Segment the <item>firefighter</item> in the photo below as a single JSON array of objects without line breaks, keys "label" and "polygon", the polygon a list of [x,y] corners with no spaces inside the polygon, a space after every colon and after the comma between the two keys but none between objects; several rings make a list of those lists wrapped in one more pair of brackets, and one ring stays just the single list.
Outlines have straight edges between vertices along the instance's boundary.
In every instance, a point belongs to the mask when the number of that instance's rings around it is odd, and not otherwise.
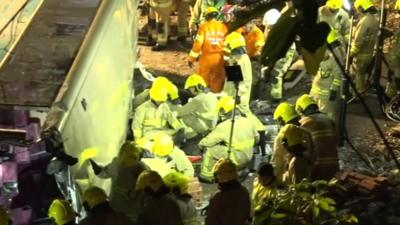
[{"label": "firefighter", "polygon": [[[239,82],[238,89],[238,93],[240,100],[238,106],[239,110],[246,115],[249,119],[251,119],[256,126],[258,131],[262,131],[265,129],[263,125],[253,113],[251,112],[249,104],[250,104],[250,99],[252,83],[252,67],[251,62],[246,50],[246,43],[244,38],[239,29],[230,33],[226,38],[224,44],[224,51],[228,56],[228,65],[239,65],[241,69],[243,80]],[[235,96],[236,89],[234,82],[230,81],[225,82],[224,92],[231,96]]]},{"label": "firefighter", "polygon": [[141,173],[138,179],[136,186],[138,190],[143,192],[146,196],[145,203],[143,207],[142,211],[139,216],[137,225],[183,225],[179,207],[172,196],[168,189],[165,185],[160,175],[155,171],[148,170]]},{"label": "firefighter", "polygon": [[[234,99],[230,96],[224,96],[218,103],[217,109],[221,114],[222,122],[217,125],[216,128],[200,141],[199,146],[206,151],[204,155],[201,170],[200,177],[203,181],[212,182],[214,178],[213,173],[213,168],[215,164],[219,159],[228,157],[228,148],[230,136],[230,130],[232,123],[231,118],[234,108]],[[258,141],[259,137],[256,127],[252,120],[241,115],[239,109],[236,114],[231,146],[231,152],[230,157],[234,163],[238,166],[239,169],[244,169],[251,160],[253,153],[253,148]]]},{"label": "firefighter", "polygon": [[186,38],[188,33],[188,19],[187,17],[190,5],[191,5],[192,0],[175,0],[175,4],[177,8],[178,18],[178,31],[177,36],[178,34],[177,40],[183,44],[187,43],[186,42]]},{"label": "firefighter", "polygon": [[[390,68],[393,72],[393,76],[392,76],[390,81],[387,86],[385,92],[388,97],[392,97],[396,95],[396,94],[400,92],[400,31],[398,28],[394,35],[394,37],[389,55],[389,60],[391,68]],[[399,18],[400,16],[400,0],[397,0],[396,4],[395,5],[395,9],[397,13],[396,17]]]},{"label": "firefighter", "polygon": [[242,186],[238,180],[237,168],[234,162],[228,159],[223,158],[217,162],[214,168],[214,175],[217,182],[219,191],[210,199],[210,203],[208,207],[205,221],[205,225],[244,225],[249,224],[251,203],[249,194],[246,188]]},{"label": "firefighter", "polygon": [[275,171],[275,175],[277,179],[277,182],[281,184],[285,183],[285,179],[284,174],[289,166],[290,158],[290,154],[282,143],[285,137],[286,130],[287,130],[290,124],[299,125],[299,116],[296,112],[292,105],[287,102],[282,102],[276,107],[273,117],[278,123],[281,127],[274,141],[274,145],[272,157],[272,162],[274,166]]},{"label": "firefighter", "polygon": [[138,107],[135,112],[132,125],[132,128],[135,140],[138,140],[143,137],[150,138],[160,132],[166,133],[172,136],[178,132],[183,130],[183,126],[177,117],[177,113],[172,110],[170,105],[167,103],[169,96],[167,87],[162,87],[157,85],[153,84],[149,91],[150,99]]},{"label": "firefighter", "polygon": [[373,58],[374,50],[379,30],[379,22],[376,16],[377,10],[374,6],[373,0],[357,0],[354,2],[354,6],[357,11],[361,13],[361,17],[356,27],[351,47],[350,55],[354,65],[354,70],[355,82],[357,91],[361,93],[361,92],[365,91],[366,87],[365,83],[366,75],[369,71]]},{"label": "firefighter", "polygon": [[50,206],[48,212],[48,216],[53,223],[57,225],[76,225],[75,221],[76,215],[74,211],[69,202],[59,199],[55,199]]},{"label": "firefighter", "polygon": [[[218,13],[227,2],[226,0],[196,0],[192,11],[190,20],[189,21],[189,25],[190,33],[192,34],[196,34],[197,28],[201,26],[201,24],[207,20],[207,11],[209,7],[214,7]],[[219,15],[215,16],[220,20],[222,20],[222,15],[217,14]]]},{"label": "firefighter", "polygon": [[296,111],[300,113],[302,117],[300,121],[301,127],[310,132],[312,141],[312,151],[310,158],[312,162],[311,179],[316,180],[324,179],[325,180],[330,180],[339,169],[338,159],[337,140],[336,130],[334,122],[326,115],[320,112],[316,103],[311,96],[305,94],[296,100]]},{"label": "firefighter", "polygon": [[189,91],[194,97],[190,99],[186,104],[177,109],[178,115],[181,118],[185,125],[192,128],[194,132],[194,136],[199,135],[203,135],[207,133],[216,126],[218,115],[214,111],[218,103],[218,100],[216,95],[210,92],[207,88],[207,84],[201,76],[197,74],[193,74],[188,77],[185,83],[185,89]]},{"label": "firefighter", "polygon": [[332,30],[336,30],[338,33],[338,38],[342,46],[347,46],[350,33],[350,19],[348,13],[342,8],[344,3],[343,0],[328,0],[325,5],[320,7],[319,10],[319,21],[321,22],[325,22],[329,25]]},{"label": "firefighter", "polygon": [[[152,151],[155,157],[163,161],[171,171],[174,171],[182,173],[190,178],[194,177],[194,169],[191,163],[184,152],[175,145],[171,137],[162,133],[158,133],[155,137],[153,142]],[[168,171],[161,171],[158,173],[162,174]]]},{"label": "firefighter", "polygon": [[6,208],[2,207],[0,207],[0,225],[12,225],[12,220],[10,214],[10,213]]},{"label": "firefighter", "polygon": [[[284,58],[279,59],[275,64],[271,71],[271,88],[270,95],[274,101],[280,101],[283,96],[283,80],[284,76],[290,67],[292,63],[296,53],[295,44],[292,44],[286,54]],[[266,24],[265,33],[267,40],[268,38],[268,32],[275,24],[281,15],[279,11],[275,9],[271,9],[265,13],[264,18],[264,24]]]},{"label": "firefighter", "polygon": [[188,64],[192,67],[195,60],[199,58],[198,72],[197,73],[203,77],[212,92],[219,93],[223,87],[225,79],[225,75],[223,55],[223,45],[225,37],[228,31],[227,27],[224,23],[217,21],[218,11],[215,7],[208,7],[205,15],[207,21],[200,26],[189,55]]},{"label": "firefighter", "polygon": [[307,144],[311,142],[311,138],[308,132],[293,124],[288,124],[286,128],[282,144],[285,148],[289,154],[289,161],[288,168],[284,175],[286,183],[291,184],[299,183],[304,179],[310,180],[311,168],[311,162],[310,158],[311,152],[310,145]]},{"label": "firefighter", "polygon": [[116,212],[111,208],[107,199],[107,196],[103,189],[98,187],[94,186],[88,188],[83,195],[83,205],[85,209],[88,214],[78,225],[96,225],[100,224],[107,225],[111,225],[115,224],[122,225],[130,225],[132,224],[126,216],[122,214]]},{"label": "firefighter", "polygon": [[265,37],[263,32],[257,26],[255,20],[252,21],[245,25],[243,31],[244,29],[244,36],[246,41],[247,53],[250,58],[252,65],[252,77],[251,98],[252,100],[259,98],[261,89],[260,85],[261,79],[261,67],[260,58],[263,47],[265,43]]},{"label": "firefighter", "polygon": [[167,41],[168,41],[169,29],[170,14],[173,6],[173,0],[150,0],[149,21],[149,35],[150,33],[148,44],[150,45],[154,45],[152,48],[153,51],[160,51],[166,49]]},{"label": "firefighter", "polygon": [[105,166],[98,165],[94,160],[90,160],[94,172],[99,178],[106,179],[111,178],[111,183],[112,183],[110,195],[110,206],[117,212],[122,213],[128,217],[131,222],[135,223],[140,209],[143,202],[143,196],[139,193],[135,191],[136,182],[140,174],[147,169],[147,166],[142,162],[140,160],[142,156],[142,149],[132,142],[125,142],[121,147],[117,157],[114,157],[110,163]]},{"label": "firefighter", "polygon": [[196,210],[195,203],[192,197],[188,192],[189,188],[189,183],[191,179],[183,174],[178,172],[172,172],[168,174],[163,178],[165,184],[172,194],[180,209],[181,218],[183,219],[183,225],[199,225],[202,223],[198,219],[198,215]]},{"label": "firefighter", "polygon": [[[325,57],[321,63],[317,73],[313,80],[312,86],[310,91],[310,95],[315,99],[321,112],[326,113],[332,120],[337,121],[336,113],[339,108],[339,98],[340,94],[342,77],[343,75],[341,70],[334,57],[330,51],[326,51]],[[339,40],[339,36],[337,30],[331,30],[327,38],[327,42],[331,47],[338,58],[339,59],[344,60],[345,54],[344,47]],[[343,65],[343,61],[339,62]]]}]

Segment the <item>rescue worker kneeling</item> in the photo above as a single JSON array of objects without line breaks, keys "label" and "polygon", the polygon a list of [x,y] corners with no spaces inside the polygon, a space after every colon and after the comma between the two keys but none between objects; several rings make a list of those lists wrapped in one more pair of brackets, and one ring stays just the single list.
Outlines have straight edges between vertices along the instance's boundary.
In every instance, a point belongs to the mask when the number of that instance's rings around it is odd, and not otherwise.
[{"label": "rescue worker kneeling", "polygon": [[[231,128],[232,124],[231,119],[234,108],[234,99],[230,96],[224,96],[219,102],[217,108],[218,112],[221,114],[222,122],[216,126],[216,128],[204,138],[200,141],[199,146],[206,151],[203,158],[201,169],[200,178],[204,181],[212,182],[214,178],[213,175],[213,168],[215,164],[219,159],[228,157],[228,148]],[[231,152],[230,157],[234,163],[238,166],[239,169],[244,169],[252,159],[254,145],[257,143],[259,138],[256,127],[252,120],[249,119],[242,115],[239,110],[236,114],[231,146]]]},{"label": "rescue worker kneeling", "polygon": [[296,112],[293,106],[286,102],[282,102],[284,103],[279,104],[275,110],[274,115],[274,119],[278,121],[278,123],[281,127],[277,136],[274,141],[274,146],[272,158],[272,162],[274,166],[275,170],[275,174],[278,182],[281,184],[285,183],[284,177],[284,173],[285,173],[289,165],[290,159],[290,154],[282,143],[285,137],[286,130],[287,130],[290,124],[299,125],[299,116]]},{"label": "rescue worker kneeling", "polygon": [[310,132],[312,140],[312,153],[310,157],[312,162],[311,179],[316,180],[324,179],[325,180],[330,180],[339,169],[337,143],[338,139],[334,122],[325,114],[320,112],[316,103],[309,95],[302,95],[296,102],[296,109],[302,116],[300,121],[301,127]]},{"label": "rescue worker kneeling", "polygon": [[186,136],[186,140],[182,147],[187,153],[191,155],[195,155],[200,153],[200,149],[198,149],[198,142],[208,133],[215,127],[218,119],[218,115],[214,111],[218,103],[218,100],[216,95],[207,89],[207,84],[201,76],[197,74],[193,74],[188,77],[185,83],[185,89],[189,91],[194,97],[190,98],[186,104],[182,106],[177,109],[178,116],[184,123],[185,127],[191,127],[192,132],[187,132]]},{"label": "rescue worker kneeling", "polygon": [[249,223],[251,217],[250,215],[251,203],[249,194],[246,188],[239,183],[238,178],[237,168],[234,162],[228,159],[223,158],[218,161],[213,169],[215,178],[218,184],[219,191],[210,199],[210,203],[207,210],[205,225],[245,225]]},{"label": "rescue worker kneeling", "polygon": [[139,216],[137,225],[183,225],[179,207],[173,198],[167,187],[165,185],[160,175],[157,172],[149,170],[151,171],[144,171],[139,177],[136,186],[138,190],[143,192],[146,196],[142,211]]},{"label": "rescue worker kneeling", "polygon": [[194,177],[194,170],[193,166],[188,158],[184,152],[176,146],[170,136],[162,133],[159,133],[149,145],[152,145],[151,148],[155,160],[149,159],[144,159],[147,164],[151,169],[156,171],[162,175],[168,174],[170,172],[174,171],[179,172],[191,178]]},{"label": "rescue worker kneeling", "polygon": [[200,225],[201,223],[198,218],[197,212],[196,210],[195,203],[192,197],[189,193],[189,183],[191,179],[183,174],[178,172],[172,172],[168,174],[163,178],[165,184],[172,194],[173,197],[177,203],[180,209],[181,218],[183,219],[183,225]]},{"label": "rescue worker kneeling", "polygon": [[304,179],[310,179],[311,167],[311,162],[309,158],[311,153],[310,144],[311,138],[308,132],[293,124],[288,124],[284,136],[282,144],[286,149],[289,153],[290,158],[287,172],[284,175],[284,180],[289,184],[293,184],[301,182]]},{"label": "rescue worker kneeling", "polygon": [[75,221],[76,215],[76,214],[70,204],[70,203],[64,200],[59,199],[55,199],[50,206],[48,212],[48,216],[52,221],[55,225],[76,225]]},{"label": "rescue worker kneeling", "polygon": [[88,214],[78,225],[96,225],[100,224],[107,225],[112,225],[116,224],[121,225],[130,225],[132,224],[126,216],[122,214],[116,212],[111,208],[107,199],[107,196],[103,189],[98,187],[94,186],[89,188],[84,192],[83,199],[83,205],[85,209]]},{"label": "rescue worker kneeling", "polygon": [[155,135],[160,132],[166,133],[172,136],[183,129],[181,122],[177,119],[177,113],[172,110],[170,105],[167,103],[169,96],[169,85],[165,86],[157,85],[154,82],[149,91],[150,99],[141,105],[137,108],[133,119],[132,128],[135,140],[138,140],[143,137],[149,138],[153,135]]},{"label": "rescue worker kneeling", "polygon": [[147,169],[147,166],[142,162],[140,160],[142,156],[142,149],[132,142],[125,142],[122,146],[117,157],[116,157],[107,165],[103,167],[98,165],[94,160],[90,160],[92,166],[95,174],[99,177],[105,179],[111,178],[111,183],[112,183],[110,195],[110,206],[117,212],[122,213],[128,217],[134,224],[137,219],[138,213],[142,206],[143,202],[143,195],[135,191],[136,190],[135,185],[140,174]]}]

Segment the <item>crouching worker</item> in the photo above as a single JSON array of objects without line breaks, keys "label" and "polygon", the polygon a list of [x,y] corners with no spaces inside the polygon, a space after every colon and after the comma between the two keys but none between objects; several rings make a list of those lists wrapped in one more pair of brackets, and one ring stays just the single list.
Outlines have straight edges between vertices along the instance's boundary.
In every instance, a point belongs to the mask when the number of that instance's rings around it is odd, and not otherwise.
[{"label": "crouching worker", "polygon": [[143,151],[132,142],[125,142],[122,146],[117,157],[116,157],[107,165],[103,167],[98,165],[94,160],[90,160],[94,173],[99,177],[105,179],[111,178],[112,185],[110,195],[110,206],[117,212],[123,213],[125,215],[134,223],[136,222],[138,213],[142,207],[143,201],[143,195],[139,192],[136,191],[136,183],[139,176],[147,167],[144,163],[140,161]]},{"label": "crouching worker", "polygon": [[149,170],[150,171],[144,171],[139,177],[137,184],[137,189],[143,192],[146,195],[144,207],[138,219],[138,225],[183,225],[181,216],[179,208],[177,204],[168,189],[165,185],[161,177],[157,172]]},{"label": "crouching worker", "polygon": [[215,171],[215,178],[218,184],[219,191],[210,199],[210,203],[207,212],[205,223],[205,225],[247,225],[251,217],[250,218],[251,203],[249,194],[246,188],[241,185],[238,179],[237,167],[230,159],[221,159],[216,163],[214,171]]},{"label": "crouching worker", "polygon": [[[230,137],[230,132],[232,123],[231,119],[234,108],[234,99],[230,96],[225,96],[218,102],[217,109],[223,121],[217,125],[216,128],[200,141],[199,145],[201,148],[206,150],[201,169],[200,177],[203,181],[212,182],[214,179],[213,167],[218,160],[222,158],[228,158],[228,148]],[[252,120],[242,115],[238,109],[235,118],[234,130],[231,145],[231,152],[230,156],[233,162],[237,165],[239,169],[244,169],[252,159],[254,145],[257,143],[259,138],[256,126]]]},{"label": "crouching worker", "polygon": [[73,209],[68,201],[63,200],[59,199],[55,199],[50,206],[48,212],[48,216],[53,223],[57,225],[76,225],[75,221],[76,217],[76,215]]},{"label": "crouching worker", "polygon": [[85,192],[83,196],[83,205],[85,209],[88,214],[87,217],[82,220],[78,225],[112,225],[116,224],[121,225],[130,225],[132,224],[126,216],[122,214],[116,212],[111,208],[107,199],[107,195],[103,192],[105,191],[98,187],[95,186],[88,188]]},{"label": "crouching worker", "polygon": [[197,211],[196,210],[195,203],[191,195],[188,193],[189,187],[190,178],[181,173],[177,172],[172,172],[168,174],[163,178],[165,184],[168,188],[172,194],[180,209],[180,213],[183,220],[183,225],[199,225],[202,223],[198,219]]}]

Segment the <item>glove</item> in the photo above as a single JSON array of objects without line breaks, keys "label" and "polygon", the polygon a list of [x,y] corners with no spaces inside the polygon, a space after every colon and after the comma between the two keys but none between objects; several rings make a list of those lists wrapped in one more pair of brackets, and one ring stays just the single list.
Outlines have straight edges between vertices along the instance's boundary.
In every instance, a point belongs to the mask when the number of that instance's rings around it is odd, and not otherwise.
[{"label": "glove", "polygon": [[96,175],[100,174],[102,170],[102,167],[97,164],[94,160],[90,159],[89,160],[89,161],[95,174]]},{"label": "glove", "polygon": [[337,97],[337,91],[335,90],[330,90],[329,99],[329,101],[335,101]]},{"label": "glove", "polygon": [[175,132],[174,139],[173,137],[175,145],[179,146],[183,145],[182,144],[185,140],[184,130],[182,129],[180,129],[176,134]]}]

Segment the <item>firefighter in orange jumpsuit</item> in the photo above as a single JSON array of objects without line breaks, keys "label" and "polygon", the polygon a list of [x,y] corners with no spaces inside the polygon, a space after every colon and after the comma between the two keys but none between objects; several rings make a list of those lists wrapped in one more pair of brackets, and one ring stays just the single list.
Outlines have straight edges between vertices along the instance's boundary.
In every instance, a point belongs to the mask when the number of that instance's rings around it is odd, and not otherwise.
[{"label": "firefighter in orange jumpsuit", "polygon": [[198,74],[201,75],[214,93],[220,92],[223,88],[225,79],[225,75],[223,55],[223,51],[224,39],[228,32],[227,26],[223,23],[217,20],[218,14],[218,10],[213,7],[208,7],[206,14],[207,21],[201,25],[198,32],[188,59],[189,66],[192,67],[196,59],[199,58]]}]

